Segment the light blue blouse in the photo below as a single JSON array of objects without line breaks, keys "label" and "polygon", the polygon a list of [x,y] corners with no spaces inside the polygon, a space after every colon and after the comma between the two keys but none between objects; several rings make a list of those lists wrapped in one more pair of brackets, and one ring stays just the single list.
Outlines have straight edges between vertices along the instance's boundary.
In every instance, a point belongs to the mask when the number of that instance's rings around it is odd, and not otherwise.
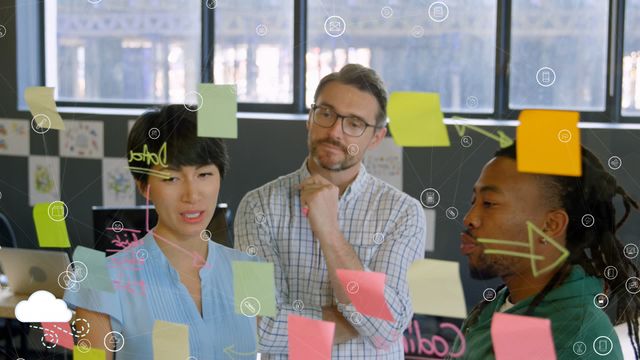
[{"label": "light blue blouse", "polygon": [[245,358],[256,351],[256,319],[235,313],[233,284],[232,261],[255,261],[256,259],[244,253],[209,241],[207,263],[211,265],[200,268],[202,300],[202,316],[187,289],[179,280],[179,275],[166,258],[151,233],[142,238],[138,246],[131,246],[117,254],[107,257],[107,267],[115,289],[113,293],[87,288],[81,281],[78,292],[66,290],[64,299],[73,310],[78,307],[110,315],[112,330],[121,333],[125,339],[122,349],[116,352],[116,360],[138,359],[153,359],[152,332],[155,320],[184,324],[189,327],[189,342],[191,359],[223,359],[240,356]]}]

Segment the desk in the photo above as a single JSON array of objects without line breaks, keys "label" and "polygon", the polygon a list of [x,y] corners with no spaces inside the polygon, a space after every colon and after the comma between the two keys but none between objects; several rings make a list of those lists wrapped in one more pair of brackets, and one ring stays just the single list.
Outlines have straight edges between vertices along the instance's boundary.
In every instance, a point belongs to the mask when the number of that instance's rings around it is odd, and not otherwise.
[{"label": "desk", "polygon": [[8,318],[15,319],[15,308],[18,303],[23,300],[27,300],[29,296],[23,295],[16,295],[11,292],[8,288],[2,288],[0,291],[0,318]]}]

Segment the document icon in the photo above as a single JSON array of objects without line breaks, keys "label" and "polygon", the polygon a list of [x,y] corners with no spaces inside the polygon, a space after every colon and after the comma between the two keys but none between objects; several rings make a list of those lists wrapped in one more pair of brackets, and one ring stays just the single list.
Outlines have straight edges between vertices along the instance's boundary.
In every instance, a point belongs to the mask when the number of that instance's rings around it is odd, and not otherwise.
[{"label": "document icon", "polygon": [[520,123],[516,132],[517,167],[520,172],[570,176],[581,176],[581,156],[580,133],[578,128],[579,112],[567,111],[533,110],[523,110],[519,116]]}]

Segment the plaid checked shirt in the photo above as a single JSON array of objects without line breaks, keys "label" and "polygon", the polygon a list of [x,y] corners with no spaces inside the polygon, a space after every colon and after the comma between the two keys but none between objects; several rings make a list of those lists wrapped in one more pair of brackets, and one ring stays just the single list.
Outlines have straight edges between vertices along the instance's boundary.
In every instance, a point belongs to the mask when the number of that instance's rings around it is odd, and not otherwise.
[{"label": "plaid checked shirt", "polygon": [[[426,231],[425,217],[420,202],[367,173],[363,165],[358,175],[339,200],[339,224],[345,239],[353,246],[366,270],[386,273],[385,297],[395,321],[391,322],[362,315],[356,311],[352,304],[337,306],[342,314],[361,335],[343,344],[334,345],[332,352],[334,359],[404,359],[404,351],[402,334],[412,318],[413,312],[410,301],[406,276],[408,267],[416,260],[424,258]],[[310,225],[301,212],[300,196],[296,186],[310,175],[305,162],[299,170],[275,180],[246,194],[240,203],[234,224],[236,248],[256,254],[274,264],[275,274],[277,317],[263,317],[258,327],[259,349],[263,359],[288,359],[287,316],[293,314],[322,320],[322,307],[335,304],[325,260],[318,241],[314,239]]]}]

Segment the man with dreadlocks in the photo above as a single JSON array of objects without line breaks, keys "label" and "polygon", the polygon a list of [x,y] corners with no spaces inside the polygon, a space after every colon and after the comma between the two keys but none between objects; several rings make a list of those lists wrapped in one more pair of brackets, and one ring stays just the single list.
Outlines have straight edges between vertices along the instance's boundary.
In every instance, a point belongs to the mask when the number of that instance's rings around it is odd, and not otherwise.
[{"label": "man with dreadlocks", "polygon": [[[595,306],[600,293],[607,294],[611,304],[616,304],[616,323],[627,323],[629,336],[632,340],[636,359],[638,356],[638,322],[640,299],[626,289],[625,284],[628,279],[639,276],[637,267],[623,255],[623,244],[616,238],[616,231],[626,220],[632,207],[639,208],[589,150],[582,148],[582,176],[576,177],[522,173],[517,171],[515,144],[498,151],[493,159],[486,164],[474,186],[471,207],[464,219],[465,230],[461,235],[461,250],[468,258],[472,278],[481,279],[500,277],[504,282],[492,301],[485,301],[476,306],[465,321],[462,328],[468,348],[462,359],[495,359],[491,338],[491,323],[493,315],[498,312],[550,319],[557,359],[622,359],[620,345],[612,324],[605,312]],[[543,257],[535,262],[536,268],[549,270],[541,273],[532,271],[531,259],[500,254],[487,254],[484,250],[522,251],[522,247],[486,242],[478,239],[497,239],[528,243],[529,239],[527,221],[536,226],[542,233],[533,232],[534,253]],[[593,342],[600,336],[608,336],[614,348],[606,355],[597,352]],[[620,195],[626,211],[621,220],[616,224],[613,199]],[[551,245],[549,238],[569,251],[567,259],[554,266],[554,262],[560,258],[558,248]],[[604,276],[605,267],[614,266],[618,272],[616,277]],[[582,221],[584,215],[592,215],[593,222]],[[585,343],[574,351],[574,343]]]}]

